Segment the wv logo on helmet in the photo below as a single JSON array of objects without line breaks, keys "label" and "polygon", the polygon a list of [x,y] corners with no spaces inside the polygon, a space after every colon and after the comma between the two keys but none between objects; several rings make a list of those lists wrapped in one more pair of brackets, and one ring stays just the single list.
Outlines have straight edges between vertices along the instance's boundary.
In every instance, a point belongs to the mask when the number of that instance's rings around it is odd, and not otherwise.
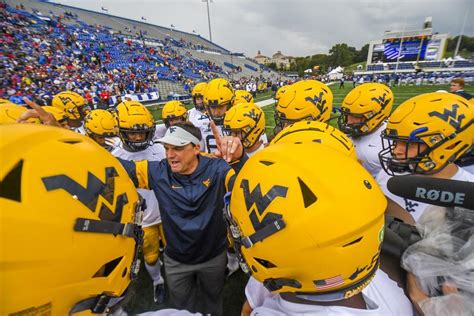
[{"label": "wv logo on helmet", "polygon": [[310,102],[315,105],[318,110],[322,113],[324,112],[324,108],[326,103],[326,100],[323,99],[324,93],[320,91],[319,95],[315,95],[313,98],[309,97],[309,96],[305,98],[305,100]]},{"label": "wv logo on helmet", "polygon": [[390,101],[390,99],[386,99],[386,93],[385,93],[381,96],[376,98],[376,97],[371,98],[371,100],[376,102],[377,103],[383,108],[385,108],[388,104]]},{"label": "wv logo on helmet", "polygon": [[[47,191],[52,191],[61,189],[66,191],[88,208],[95,213],[98,207],[98,203],[100,205],[99,214],[99,218],[102,220],[120,222],[123,208],[128,202],[127,194],[123,193],[119,195],[114,199],[115,195],[115,178],[119,175],[114,167],[107,167],[105,170],[105,182],[103,182],[90,172],[88,172],[87,179],[87,185],[84,187],[73,179],[66,175],[59,175],[41,178]],[[115,208],[112,212],[112,208],[115,203]]]},{"label": "wv logo on helmet", "polygon": [[252,110],[248,112],[243,114],[243,116],[249,117],[250,118],[254,120],[255,121],[257,121],[259,117],[258,116],[255,110],[256,109],[252,109]]},{"label": "wv logo on helmet", "polygon": [[276,198],[280,197],[284,198],[287,196],[288,188],[283,186],[276,185],[272,186],[270,190],[264,195],[262,195],[260,184],[257,184],[255,188],[250,192],[249,182],[247,179],[243,179],[240,186],[242,188],[244,195],[247,211],[251,212],[250,213],[250,218],[252,225],[256,231],[260,229],[265,223],[273,221],[282,217],[280,214],[269,212],[265,214],[261,221],[258,219],[258,215],[262,215],[268,207]]},{"label": "wv logo on helmet", "polygon": [[60,99],[63,104],[67,105],[69,103],[74,103],[72,104],[76,105],[74,101],[68,96],[59,96]]},{"label": "wv logo on helmet", "polygon": [[461,123],[465,117],[464,113],[458,116],[457,113],[459,106],[458,104],[453,104],[451,110],[447,109],[444,109],[443,113],[438,112],[434,111],[428,113],[430,117],[437,117],[443,120],[448,123],[453,127],[458,130],[461,124]]}]

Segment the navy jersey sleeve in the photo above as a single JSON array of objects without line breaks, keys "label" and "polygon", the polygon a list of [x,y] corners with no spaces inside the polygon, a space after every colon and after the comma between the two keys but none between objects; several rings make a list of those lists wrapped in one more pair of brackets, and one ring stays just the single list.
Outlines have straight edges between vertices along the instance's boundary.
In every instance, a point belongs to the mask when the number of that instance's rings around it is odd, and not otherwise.
[{"label": "navy jersey sleeve", "polygon": [[158,162],[150,162],[146,160],[134,161],[130,161],[118,158],[119,161],[126,170],[129,176],[137,188],[150,189],[150,172],[149,174],[150,165],[153,165],[154,168],[159,166]]}]

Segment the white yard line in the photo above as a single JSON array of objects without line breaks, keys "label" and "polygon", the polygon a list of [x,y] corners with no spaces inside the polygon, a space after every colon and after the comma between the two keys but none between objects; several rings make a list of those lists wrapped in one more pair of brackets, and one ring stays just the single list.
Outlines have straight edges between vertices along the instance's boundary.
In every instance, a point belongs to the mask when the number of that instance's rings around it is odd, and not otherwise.
[{"label": "white yard line", "polygon": [[276,100],[272,98],[269,99],[260,101],[255,103],[257,105],[263,108],[264,107],[275,103]]}]

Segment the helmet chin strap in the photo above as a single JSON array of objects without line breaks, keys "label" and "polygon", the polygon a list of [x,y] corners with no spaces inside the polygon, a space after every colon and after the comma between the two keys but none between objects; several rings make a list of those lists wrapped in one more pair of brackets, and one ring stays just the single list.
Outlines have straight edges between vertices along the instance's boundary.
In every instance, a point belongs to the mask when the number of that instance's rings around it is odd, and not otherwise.
[{"label": "helmet chin strap", "polygon": [[127,291],[125,291],[123,296],[116,297],[105,294],[103,294],[90,298],[80,301],[73,306],[69,312],[69,315],[72,315],[76,313],[84,311],[89,310],[94,314],[101,314],[108,313],[109,309],[115,306],[123,300],[126,296]]}]

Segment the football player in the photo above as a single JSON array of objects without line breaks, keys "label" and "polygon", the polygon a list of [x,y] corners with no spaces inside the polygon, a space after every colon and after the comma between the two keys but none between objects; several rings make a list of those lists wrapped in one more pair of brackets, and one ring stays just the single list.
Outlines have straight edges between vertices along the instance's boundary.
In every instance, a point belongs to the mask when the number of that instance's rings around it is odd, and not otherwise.
[{"label": "football player", "polygon": [[223,128],[226,134],[231,135],[240,139],[248,156],[251,156],[258,151],[264,148],[264,144],[261,137],[265,135],[265,117],[261,108],[253,103],[238,103],[225,113]]},{"label": "football player", "polygon": [[68,125],[75,131],[85,135],[85,131],[83,125],[85,117],[90,110],[84,97],[75,92],[69,91],[64,91],[55,95],[52,100],[52,106],[60,109],[64,111],[68,117]]},{"label": "football player", "polygon": [[375,178],[382,169],[378,155],[382,148],[382,143],[380,139],[380,134],[385,128],[385,123],[391,112],[394,100],[394,95],[390,88],[383,84],[379,83],[364,83],[351,90],[344,99],[341,106],[341,114],[338,119],[338,125],[340,130],[350,137],[355,144],[359,160],[362,164],[372,175]]},{"label": "football player", "polygon": [[324,83],[314,80],[303,80],[293,84],[280,93],[277,100],[277,104],[275,112],[275,124],[274,135],[276,135],[284,128],[298,121],[304,120],[326,122],[330,120],[333,104],[333,95],[331,90]]},{"label": "football player", "polygon": [[204,81],[195,85],[191,92],[194,107],[188,111],[188,120],[195,126],[201,129],[208,128],[209,118],[206,112],[204,105],[204,96],[207,85]]},{"label": "football player", "polygon": [[[117,106],[119,136],[123,144],[122,148],[118,147],[113,150],[112,154],[117,157],[128,160],[136,160],[159,161],[165,158],[165,153],[162,145],[153,142],[155,127],[152,115],[144,105],[136,101],[124,101]],[[145,189],[138,189],[138,192],[145,198],[147,207],[144,214],[143,223],[144,238],[143,249],[145,261],[145,265],[153,281],[154,293],[154,300],[159,304],[163,303],[165,299],[165,289],[164,280],[161,274],[161,264],[159,260],[160,248],[160,243],[165,244],[158,201],[153,190]]]},{"label": "football player", "polygon": [[111,112],[107,110],[99,109],[95,109],[88,113],[85,118],[84,128],[87,136],[91,138],[107,150],[111,152],[119,143],[113,139],[118,137],[118,129],[117,114]]},{"label": "football player", "polygon": [[105,314],[122,299],[131,281],[136,278],[140,264],[140,253],[142,234],[139,223],[142,204],[132,182],[119,162],[90,139],[66,129],[36,124],[11,124],[0,126],[0,155],[2,159],[0,166],[1,187],[0,192],[0,220],[2,224],[0,231],[1,254],[0,259],[0,280],[1,284],[0,315],[42,315]]},{"label": "football player", "polygon": [[254,103],[254,99],[251,93],[245,90],[235,90],[235,96],[234,105],[236,105],[240,103]]},{"label": "football player", "polygon": [[[474,182],[474,176],[453,162],[470,149],[474,141],[473,109],[467,100],[454,94],[434,92],[420,95],[403,102],[392,114],[389,119],[386,128],[382,133],[383,149],[379,154],[380,159],[383,169],[377,177],[377,181],[388,198],[394,202],[393,208],[390,203],[387,211],[389,215],[401,217],[410,223],[416,222],[428,205],[423,203],[401,198],[390,193],[387,189],[387,181],[392,175],[409,174],[429,175],[433,177]],[[398,206],[409,213],[409,217],[395,213]]]},{"label": "football player", "polygon": [[[412,306],[402,290],[384,271],[379,270],[379,256],[384,229],[384,212],[387,202],[382,192],[373,178],[353,157],[349,157],[347,149],[341,145],[335,145],[339,150],[312,141],[324,138],[315,136],[306,138],[311,142],[279,142],[259,152],[248,160],[237,177],[231,196],[227,198],[226,217],[233,233],[236,249],[240,257],[242,269],[268,290],[260,297],[250,296],[246,288],[247,297],[256,299],[252,315],[275,315],[304,314],[319,315],[339,314],[352,315],[412,315]],[[254,204],[257,195],[266,202]]]},{"label": "football player", "polygon": [[[404,102],[393,112],[388,121],[386,128],[382,133],[383,149],[379,154],[380,159],[383,169],[379,174],[376,179],[389,201],[386,213],[411,224],[415,223],[429,206],[428,204],[399,197],[388,191],[387,186],[388,179],[393,175],[416,174],[440,178],[474,182],[474,176],[455,164],[455,160],[472,148],[474,137],[474,110],[467,100],[454,94],[436,92],[423,94],[412,98]],[[407,285],[409,296],[419,311],[421,302],[429,297],[418,285],[414,274],[407,273]]]},{"label": "football player", "polygon": [[[205,92],[204,99],[204,104],[207,114],[219,129],[221,136],[223,135],[222,127],[226,111],[231,108],[234,102],[235,95],[234,94],[234,90],[230,82],[222,78],[217,78],[208,82]],[[204,141],[206,147],[201,150],[208,153],[216,152],[217,147],[216,142],[209,124],[201,128],[202,134]]]}]

